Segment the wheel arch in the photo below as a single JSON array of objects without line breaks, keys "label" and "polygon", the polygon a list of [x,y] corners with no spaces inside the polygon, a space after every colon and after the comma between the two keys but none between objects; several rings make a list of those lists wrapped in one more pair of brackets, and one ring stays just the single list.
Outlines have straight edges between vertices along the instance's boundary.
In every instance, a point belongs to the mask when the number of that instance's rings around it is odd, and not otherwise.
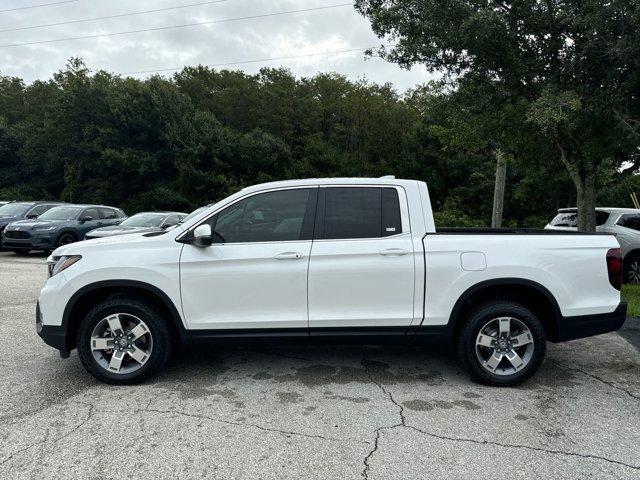
[{"label": "wheel arch", "polygon": [[640,259],[640,248],[636,249],[634,249],[627,252],[623,258],[623,262],[625,262],[631,258],[634,257],[639,257]]},{"label": "wheel arch", "polygon": [[532,311],[539,319],[543,325],[548,340],[556,341],[558,334],[558,324],[563,318],[557,301],[551,292],[541,284],[530,280],[518,278],[501,278],[484,281],[474,285],[466,290],[455,303],[449,319],[449,327],[453,338],[457,338],[461,328],[464,324],[467,315],[473,307],[494,300],[510,300],[520,304]]},{"label": "wheel arch", "polygon": [[188,343],[190,337],[182,322],[182,319],[177,308],[171,299],[161,290],[155,286],[144,282],[131,280],[107,280],[86,285],[77,291],[71,298],[65,307],[62,319],[62,326],[66,333],[66,342],[69,351],[75,348],[76,338],[79,327],[86,314],[98,303],[111,296],[119,294],[125,294],[139,297],[153,305],[161,311],[167,319],[167,323],[172,333],[183,343]]},{"label": "wheel arch", "polygon": [[57,234],[55,238],[56,238],[56,245],[60,239],[63,235],[68,234],[72,235],[75,239],[75,241],[79,241],[80,239],[80,235],[73,228],[69,227],[63,227]]}]

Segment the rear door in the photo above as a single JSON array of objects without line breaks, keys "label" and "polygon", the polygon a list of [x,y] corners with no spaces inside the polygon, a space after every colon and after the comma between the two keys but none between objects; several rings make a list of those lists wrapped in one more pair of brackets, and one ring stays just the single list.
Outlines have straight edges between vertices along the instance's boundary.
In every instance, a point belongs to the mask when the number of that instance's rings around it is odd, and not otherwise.
[{"label": "rear door", "polygon": [[320,189],[316,228],[309,266],[309,323],[311,335],[329,334],[336,331],[352,332],[361,329],[370,330],[374,327],[402,332],[411,324],[414,316],[414,254],[409,222],[406,194],[401,187],[358,186],[327,186]]}]

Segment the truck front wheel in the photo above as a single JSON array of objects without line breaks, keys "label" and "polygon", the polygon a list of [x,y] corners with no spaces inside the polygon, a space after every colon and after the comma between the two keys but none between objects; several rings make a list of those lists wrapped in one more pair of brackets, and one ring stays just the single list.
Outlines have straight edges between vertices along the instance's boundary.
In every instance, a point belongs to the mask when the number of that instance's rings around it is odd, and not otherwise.
[{"label": "truck front wheel", "polygon": [[171,343],[170,334],[162,314],[153,306],[135,297],[120,295],[109,298],[96,306],[86,315],[79,328],[77,339],[78,354],[86,370],[100,381],[112,384],[132,384],[144,381],[164,366],[169,356]]},{"label": "truck front wheel", "polygon": [[546,350],[546,336],[540,320],[531,311],[519,304],[508,301],[498,301],[485,304],[471,311],[460,333],[458,341],[458,351],[461,360],[475,381],[492,386],[515,386],[529,379],[541,366]]}]

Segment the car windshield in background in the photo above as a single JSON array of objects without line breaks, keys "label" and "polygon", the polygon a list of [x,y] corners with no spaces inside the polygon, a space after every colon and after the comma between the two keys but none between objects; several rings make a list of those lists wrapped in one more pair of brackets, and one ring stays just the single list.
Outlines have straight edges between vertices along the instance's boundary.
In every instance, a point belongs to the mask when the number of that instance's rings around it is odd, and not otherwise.
[{"label": "car windshield in background", "polygon": [[74,207],[62,206],[60,207],[55,207],[49,210],[38,217],[38,220],[72,220],[77,218],[77,217],[83,209],[83,207]]},{"label": "car windshield in background", "polygon": [[209,205],[198,208],[185,217],[179,222],[180,224],[185,223],[201,213],[211,206]]},{"label": "car windshield in background", "polygon": [[10,203],[4,205],[0,207],[0,216],[18,216],[24,214],[34,204],[14,203]]},{"label": "car windshield in background", "polygon": [[[550,225],[557,227],[577,227],[578,212],[562,212],[558,214],[551,220]],[[600,226],[606,223],[609,217],[609,213],[604,211],[596,211],[596,226]]]},{"label": "car windshield in background", "polygon": [[142,214],[137,214],[130,217],[121,223],[122,226],[135,227],[160,227],[163,221],[167,216],[163,214],[145,213],[140,213]]}]

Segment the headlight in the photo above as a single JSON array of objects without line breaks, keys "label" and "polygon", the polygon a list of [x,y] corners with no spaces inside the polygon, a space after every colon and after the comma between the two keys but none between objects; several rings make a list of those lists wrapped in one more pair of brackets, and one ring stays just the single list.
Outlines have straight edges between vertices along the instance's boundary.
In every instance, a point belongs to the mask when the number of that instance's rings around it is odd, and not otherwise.
[{"label": "headlight", "polygon": [[54,257],[52,261],[48,262],[48,272],[50,277],[55,275],[65,270],[74,264],[82,258],[80,255],[70,255],[68,256],[63,256],[56,258]]},{"label": "headlight", "polygon": [[34,230],[37,231],[51,231],[56,229],[58,227],[52,226],[48,226],[50,227],[35,227]]}]

